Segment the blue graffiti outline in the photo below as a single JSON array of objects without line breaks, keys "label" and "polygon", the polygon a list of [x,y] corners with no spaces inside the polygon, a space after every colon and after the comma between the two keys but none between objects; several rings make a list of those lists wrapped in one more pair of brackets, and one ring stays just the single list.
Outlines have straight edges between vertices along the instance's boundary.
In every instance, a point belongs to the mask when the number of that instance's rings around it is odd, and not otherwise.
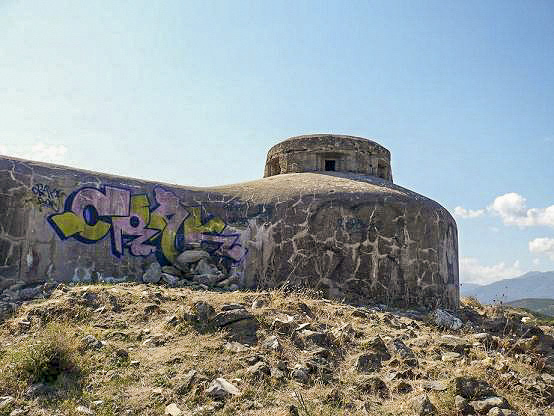
[{"label": "blue graffiti outline", "polygon": [[[162,205],[156,198],[156,191],[160,190],[170,194],[176,199],[177,203],[186,210],[187,214],[181,221],[175,233],[174,248],[181,251],[186,243],[186,237],[184,231],[184,223],[193,214],[186,208],[200,208],[200,221],[202,226],[217,216],[206,211],[205,207],[200,204],[194,205],[185,205],[176,193],[159,185],[153,186],[153,202],[147,192],[133,194],[132,189],[122,186],[107,184],[102,184],[98,187],[90,186],[84,186],[73,191],[65,199],[63,211],[51,214],[47,217],[47,221],[54,231],[62,241],[73,238],[81,243],[91,245],[106,239],[110,234],[110,252],[119,259],[127,253],[134,257],[146,257],[153,254],[161,265],[171,264],[164,254],[161,245],[161,239],[165,229],[150,228],[147,223],[143,230],[157,231],[154,235],[142,243],[155,247],[153,253],[146,254],[134,254],[131,249],[131,243],[141,235],[136,236],[121,233],[122,245],[121,253],[116,252],[115,235],[112,218],[120,218],[131,217],[131,198],[140,195],[146,195],[150,216]],[[114,215],[107,216],[98,214],[95,224],[100,220],[111,225],[109,231],[101,238],[97,240],[90,240],[77,233],[66,237],[53,220],[54,216],[69,212],[73,212],[72,208],[73,202],[78,193],[86,189],[97,191],[106,196],[106,187],[112,188],[128,192],[129,196],[128,216]],[[198,233],[203,237],[199,241],[201,245],[206,245],[211,248],[206,250],[210,255],[220,258],[228,258],[234,266],[243,262],[249,250],[238,242],[240,238],[240,233],[224,233],[228,226],[224,221],[224,227],[221,233],[215,232],[204,232]],[[225,239],[230,238],[234,239],[225,250],[229,251],[238,246],[245,251],[238,260],[226,255],[224,251],[217,253],[225,243],[224,241],[215,241],[209,238],[211,236]],[[162,215],[166,221],[166,228],[175,214]]]}]

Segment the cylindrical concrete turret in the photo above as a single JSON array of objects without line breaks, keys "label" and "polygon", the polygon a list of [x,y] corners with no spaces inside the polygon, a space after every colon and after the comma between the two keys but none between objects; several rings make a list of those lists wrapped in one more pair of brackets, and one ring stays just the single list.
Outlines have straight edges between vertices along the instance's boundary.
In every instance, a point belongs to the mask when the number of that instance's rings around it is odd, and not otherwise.
[{"label": "cylindrical concrete turret", "polygon": [[377,143],[364,138],[344,135],[322,134],[312,134],[292,137],[272,147],[268,153],[265,167],[264,178],[280,174],[292,173],[332,171],[357,173],[377,177],[392,182],[392,175],[390,159],[390,152],[385,148]]}]

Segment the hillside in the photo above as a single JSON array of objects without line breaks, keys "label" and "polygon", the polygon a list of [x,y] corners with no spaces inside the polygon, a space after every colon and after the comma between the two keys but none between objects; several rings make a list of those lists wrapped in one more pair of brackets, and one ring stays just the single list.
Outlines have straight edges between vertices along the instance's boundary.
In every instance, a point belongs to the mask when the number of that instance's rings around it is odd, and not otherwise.
[{"label": "hillside", "polygon": [[460,284],[460,290],[462,295],[475,297],[482,303],[505,302],[509,302],[520,299],[531,298],[545,298],[554,299],[554,271],[548,272],[529,272],[519,277],[510,279],[505,279],[486,285],[476,287],[471,284]]},{"label": "hillside", "polygon": [[442,311],[388,309],[378,306],[356,307],[319,298],[316,294],[279,291],[257,292],[216,292],[138,284],[43,287],[33,293],[41,299],[25,302],[0,325],[0,415],[304,415],[456,415],[460,414],[519,415],[551,414],[554,400],[554,329],[522,311],[467,303],[456,313],[461,321]]},{"label": "hillside", "polygon": [[554,316],[554,299],[532,299],[522,299],[514,301],[508,302],[508,306],[509,305],[516,308],[523,308],[548,316]]}]

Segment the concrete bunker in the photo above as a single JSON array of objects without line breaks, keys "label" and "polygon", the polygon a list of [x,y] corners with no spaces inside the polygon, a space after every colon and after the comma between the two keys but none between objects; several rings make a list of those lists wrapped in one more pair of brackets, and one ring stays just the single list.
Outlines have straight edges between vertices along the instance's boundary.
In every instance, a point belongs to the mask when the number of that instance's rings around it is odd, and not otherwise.
[{"label": "concrete bunker", "polygon": [[211,188],[197,188],[169,185],[0,156],[0,226],[4,231],[0,247],[0,283],[17,282],[26,285],[45,280],[82,282],[165,281],[168,285],[213,288],[220,290],[244,288],[307,287],[318,289],[326,296],[356,304],[381,303],[402,306],[457,307],[459,303],[457,233],[456,224],[451,215],[437,203],[414,192],[393,184],[389,151],[374,141],[352,136],[318,134],[287,139],[271,148],[268,153],[263,179]]}]

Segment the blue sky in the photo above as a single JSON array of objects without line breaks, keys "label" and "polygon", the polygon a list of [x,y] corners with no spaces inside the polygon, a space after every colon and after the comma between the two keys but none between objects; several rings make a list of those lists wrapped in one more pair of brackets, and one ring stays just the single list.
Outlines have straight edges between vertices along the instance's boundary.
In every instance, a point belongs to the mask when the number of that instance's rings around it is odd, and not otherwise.
[{"label": "blue sky", "polygon": [[317,132],[332,132],[373,138],[391,150],[395,182],[437,200],[457,216],[460,238],[461,271],[462,281],[487,282],[533,270],[554,270],[554,24],[554,4],[550,1],[381,1],[377,2],[253,1],[188,2],[178,1],[45,1],[25,2],[0,0],[0,152],[95,170],[186,185],[212,185],[261,178],[267,149],[280,140],[293,135]]}]

